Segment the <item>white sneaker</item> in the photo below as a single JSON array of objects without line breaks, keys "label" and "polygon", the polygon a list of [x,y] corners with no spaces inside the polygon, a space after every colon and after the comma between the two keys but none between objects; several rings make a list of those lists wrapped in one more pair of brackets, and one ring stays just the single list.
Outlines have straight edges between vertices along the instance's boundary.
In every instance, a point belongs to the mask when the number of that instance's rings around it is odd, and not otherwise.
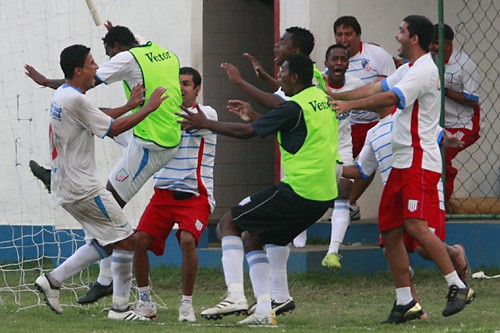
[{"label": "white sneaker", "polygon": [[35,282],[35,286],[42,295],[44,296],[46,304],[55,312],[58,314],[62,314],[63,310],[60,304],[59,297],[60,299],[60,288],[52,288],[52,287],[46,275],[45,274],[38,277]]},{"label": "white sneaker", "polygon": [[241,299],[239,300],[235,300],[230,298],[226,298],[221,302],[214,307],[205,310],[200,314],[207,319],[220,319],[224,316],[234,314],[234,315],[247,314],[248,308],[248,304],[246,298]]},{"label": "white sneaker", "polygon": [[139,314],[132,309],[132,308],[128,307],[127,309],[123,311],[119,311],[112,308],[108,313],[108,318],[111,319],[117,320],[134,321],[145,321],[149,320],[148,318]]},{"label": "white sneaker", "polygon": [[152,302],[139,301],[136,305],[135,312],[142,316],[143,316],[150,319],[156,319],[157,317],[156,305]]},{"label": "white sneaker", "polygon": [[196,322],[196,319],[194,309],[192,303],[186,302],[181,302],[179,309],[179,314],[178,321],[186,321],[191,323]]},{"label": "white sneaker", "polygon": [[271,311],[269,315],[259,315],[255,313],[243,320],[238,322],[237,324],[241,325],[254,326],[270,326],[268,325],[274,326],[277,324],[276,320],[276,316],[274,311]]}]

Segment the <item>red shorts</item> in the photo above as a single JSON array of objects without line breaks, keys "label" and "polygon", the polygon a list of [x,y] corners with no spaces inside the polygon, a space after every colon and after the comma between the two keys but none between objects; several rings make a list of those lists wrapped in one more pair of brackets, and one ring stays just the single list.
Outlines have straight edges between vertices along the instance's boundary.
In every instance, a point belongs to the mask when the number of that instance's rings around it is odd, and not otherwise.
[{"label": "red shorts", "polygon": [[390,230],[404,225],[405,219],[412,218],[422,219],[429,223],[440,216],[439,200],[438,196],[437,185],[440,178],[439,173],[419,168],[413,168],[401,169],[393,168],[384,189],[379,208],[379,230],[382,232]]},{"label": "red shorts", "polygon": [[[145,232],[154,238],[153,242],[149,248],[155,255],[159,256],[164,253],[166,240],[176,222],[178,225],[179,229],[176,235],[179,241],[181,229],[189,232],[196,238],[196,244],[198,244],[201,235],[207,226],[210,215],[210,206],[207,197],[202,195],[198,196],[194,195],[188,198],[176,199],[173,191],[157,188],[147,207],[142,215],[136,230]],[[185,191],[180,194],[188,195]]]},{"label": "red shorts", "polygon": [[367,133],[368,130],[373,127],[379,122],[377,121],[373,121],[373,122],[365,124],[352,124],[351,127],[351,133],[353,149],[353,158],[356,158],[359,154],[364,146]]}]

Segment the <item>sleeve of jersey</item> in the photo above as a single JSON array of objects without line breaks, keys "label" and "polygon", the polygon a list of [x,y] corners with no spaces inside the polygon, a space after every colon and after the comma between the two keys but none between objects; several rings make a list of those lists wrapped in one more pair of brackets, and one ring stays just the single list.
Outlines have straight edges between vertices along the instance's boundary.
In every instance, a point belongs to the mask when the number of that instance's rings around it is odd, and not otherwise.
[{"label": "sleeve of jersey", "polygon": [[85,95],[81,95],[76,104],[74,115],[80,123],[95,135],[101,138],[107,136],[111,128],[114,119],[110,117],[104,113],[90,102],[90,101]]},{"label": "sleeve of jersey", "polygon": [[125,80],[128,75],[127,65],[132,61],[135,61],[131,53],[129,52],[120,52],[105,63],[101,65],[97,71],[96,76],[103,83],[107,84],[119,81]]},{"label": "sleeve of jersey", "polygon": [[365,144],[362,149],[359,155],[358,161],[356,162],[356,166],[357,166],[363,178],[366,179],[370,177],[374,173],[378,166],[378,162],[376,158],[375,153],[367,137]]},{"label": "sleeve of jersey", "polygon": [[[406,73],[398,82],[391,83],[392,79],[391,80],[392,75],[384,80],[390,89],[388,89],[392,91],[399,97],[399,101],[396,105],[399,109],[403,110],[409,105],[413,104],[418,97],[419,97],[420,91],[427,83],[429,79],[428,75],[425,71],[415,70],[410,69]],[[396,71],[395,75],[401,72]],[[384,87],[384,83],[382,86]]]},{"label": "sleeve of jersey", "polygon": [[302,109],[297,103],[290,101],[281,104],[261,118],[251,123],[251,125],[256,131],[258,136],[262,138],[266,137],[271,134],[277,133],[279,131],[289,131],[296,127],[299,123],[302,117]]},{"label": "sleeve of jersey", "polygon": [[477,70],[477,66],[469,59],[466,63],[463,69],[464,73],[463,78],[464,82],[463,83],[463,93],[465,97],[471,101],[475,102],[479,102],[479,87],[481,80],[481,76],[480,71]]}]

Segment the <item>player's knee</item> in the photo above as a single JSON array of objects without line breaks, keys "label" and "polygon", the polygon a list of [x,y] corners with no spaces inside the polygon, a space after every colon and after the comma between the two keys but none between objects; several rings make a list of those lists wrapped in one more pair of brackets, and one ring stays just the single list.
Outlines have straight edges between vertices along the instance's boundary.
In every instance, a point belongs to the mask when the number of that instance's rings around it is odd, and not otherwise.
[{"label": "player's knee", "polygon": [[182,251],[188,251],[195,250],[196,248],[196,238],[190,232],[183,230],[180,231],[179,242]]},{"label": "player's knee", "polygon": [[153,239],[150,235],[145,232],[141,231],[136,231],[134,235],[135,245],[136,252],[137,251],[146,251],[152,243]]}]

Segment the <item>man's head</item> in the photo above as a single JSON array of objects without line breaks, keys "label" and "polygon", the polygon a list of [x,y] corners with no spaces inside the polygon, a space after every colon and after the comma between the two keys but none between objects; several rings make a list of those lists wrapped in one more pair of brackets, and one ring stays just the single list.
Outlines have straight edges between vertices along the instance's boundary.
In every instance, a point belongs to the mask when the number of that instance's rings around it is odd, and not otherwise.
[{"label": "man's head", "polygon": [[[452,29],[448,24],[444,24],[444,47],[445,59],[449,58],[453,49],[453,45],[454,33]],[[439,27],[436,23],[433,28],[433,35],[432,40],[430,46],[430,51],[433,56],[437,56],[439,52]]]},{"label": "man's head", "polygon": [[83,45],[76,44],[68,47],[63,50],[60,55],[60,64],[66,80],[71,81],[84,91],[85,91],[91,88],[95,85],[95,81],[94,77],[98,68],[99,68],[93,58],[89,48]]},{"label": "man's head", "polygon": [[196,99],[201,89],[202,78],[199,72],[193,68],[189,67],[181,67],[180,70],[180,85],[182,94],[183,102],[183,106],[188,107],[193,107],[196,103]]},{"label": "man's head", "polygon": [[349,53],[348,49],[344,46],[340,44],[334,44],[329,47],[326,52],[325,57],[325,67],[328,68],[328,75],[330,79],[334,82],[343,81],[347,70],[349,65]]},{"label": "man's head", "polygon": [[285,33],[281,37],[279,42],[275,46],[276,57],[275,61],[278,66],[281,66],[285,60],[291,55],[296,54],[303,54],[309,56],[314,48],[315,43],[313,34],[308,30],[303,28],[297,27],[291,27],[286,29]]},{"label": "man's head", "polygon": [[359,23],[355,17],[351,16],[342,16],[335,21],[333,26],[336,43],[344,45],[348,49],[351,56],[356,54],[360,51],[361,35],[361,27]]},{"label": "man's head", "polygon": [[292,55],[287,58],[283,64],[279,76],[282,87],[282,89],[287,96],[292,96],[305,88],[312,86],[313,70],[313,62],[309,57],[303,54],[296,55]]},{"label": "man's head", "polygon": [[133,33],[127,27],[121,26],[113,26],[106,35],[103,39],[105,49],[107,55],[111,58],[120,52],[128,50],[134,46],[139,45]]},{"label": "man's head", "polygon": [[432,37],[433,30],[433,26],[430,20],[424,16],[416,15],[411,15],[404,18],[403,22],[400,25],[398,31],[395,36],[396,40],[401,44],[399,51],[399,56],[411,60],[415,54],[425,53],[429,52],[429,48]]}]

